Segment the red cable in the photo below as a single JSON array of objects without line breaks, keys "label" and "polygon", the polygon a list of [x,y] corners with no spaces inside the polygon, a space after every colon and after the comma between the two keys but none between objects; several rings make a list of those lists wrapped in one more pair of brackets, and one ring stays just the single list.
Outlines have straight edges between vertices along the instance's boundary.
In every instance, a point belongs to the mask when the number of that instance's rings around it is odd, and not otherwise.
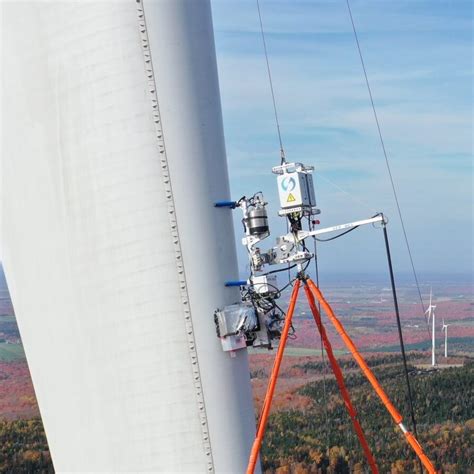
[{"label": "red cable", "polygon": [[305,291],[311,311],[319,331],[334,374],[340,391],[342,396],[347,410],[351,418],[357,435],[371,469],[372,473],[377,474],[379,473],[376,463],[361,426],[357,418],[357,414],[355,409],[351,402],[349,394],[345,384],[343,375],[339,365],[333,353],[331,345],[324,327],[322,323],[320,314],[316,306],[313,294],[311,292],[310,288],[305,284]]},{"label": "red cable", "polygon": [[307,282],[311,290],[318,300],[328,316],[337,331],[359,365],[362,371],[373,387],[375,391],[392,417],[395,422],[402,431],[406,439],[422,462],[430,474],[436,474],[436,470],[431,462],[424,452],[421,446],[417,440],[406,428],[402,422],[403,419],[401,415],[392,403],[376,378],[359,352],[351,339],[327,302],[317,286],[309,278]]},{"label": "red cable", "polygon": [[250,455],[246,474],[253,474],[258,457],[265,432],[266,426],[268,419],[272,401],[278,377],[283,354],[291,326],[292,319],[298,295],[301,280],[297,279],[294,286],[289,305],[288,311],[285,318],[285,322],[276,356],[270,377],[257,431],[256,437],[254,441]]}]

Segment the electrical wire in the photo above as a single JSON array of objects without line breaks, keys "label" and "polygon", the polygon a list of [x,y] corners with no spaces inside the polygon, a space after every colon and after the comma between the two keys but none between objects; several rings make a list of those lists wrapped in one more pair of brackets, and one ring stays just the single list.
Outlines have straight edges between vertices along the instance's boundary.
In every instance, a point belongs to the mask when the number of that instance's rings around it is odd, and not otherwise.
[{"label": "electrical wire", "polygon": [[293,264],[288,267],[283,268],[267,272],[262,275],[266,276],[272,274],[278,273],[281,272],[285,272],[290,270],[296,267],[297,265],[298,264]]},{"label": "electrical wire", "polygon": [[278,136],[280,148],[281,165],[286,164],[286,159],[282,139],[278,114],[271,71],[270,66],[265,36],[263,24],[260,7],[259,0],[256,0],[257,7],[259,19],[260,27],[261,34],[265,57],[268,77],[271,93],[275,120]]},{"label": "electrical wire", "polygon": [[281,293],[290,286],[292,285],[295,279],[292,280],[283,287],[279,289],[280,294]]},{"label": "electrical wire", "polygon": [[405,242],[407,249],[415,282],[417,287],[420,302],[424,313],[425,311],[425,306],[423,300],[411,250],[403,218],[391,169],[379,121],[374,102],[366,68],[361,49],[356,28],[351,9],[349,0],[346,0],[348,10],[356,43],[359,55],[371,104],[374,117],[376,124],[381,145],[393,193],[401,224]]},{"label": "electrical wire", "polygon": [[321,239],[314,236],[314,240],[320,242],[326,242],[334,240],[347,234],[357,229],[360,226],[355,226],[335,236],[325,239]]},{"label": "electrical wire", "polygon": [[[289,336],[291,336],[290,339],[296,339],[296,331],[293,325],[294,324],[291,324]],[[286,314],[282,308],[275,302],[275,307],[281,312],[283,317],[282,320],[283,321],[286,316]]]},{"label": "electrical wire", "polygon": [[[349,229],[330,238],[324,239],[317,238],[316,236],[313,236],[314,240],[317,241],[322,242],[326,242],[334,240],[347,234],[361,226],[356,226]],[[381,213],[376,213],[376,214],[371,217],[374,218],[381,215]]]}]

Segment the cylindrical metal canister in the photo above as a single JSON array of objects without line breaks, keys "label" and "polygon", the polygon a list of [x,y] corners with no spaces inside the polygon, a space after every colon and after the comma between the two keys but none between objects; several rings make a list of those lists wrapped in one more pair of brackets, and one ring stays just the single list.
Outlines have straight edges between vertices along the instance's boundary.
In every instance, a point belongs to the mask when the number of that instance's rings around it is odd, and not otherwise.
[{"label": "cylindrical metal canister", "polygon": [[258,235],[267,233],[269,231],[267,211],[264,207],[249,210],[246,220],[246,224],[251,235]]}]

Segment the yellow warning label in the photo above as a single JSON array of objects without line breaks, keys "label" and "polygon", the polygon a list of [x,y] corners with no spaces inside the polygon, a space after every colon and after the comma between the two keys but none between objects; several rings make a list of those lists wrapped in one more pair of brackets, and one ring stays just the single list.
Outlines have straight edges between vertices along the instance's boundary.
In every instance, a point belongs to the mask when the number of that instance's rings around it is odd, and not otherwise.
[{"label": "yellow warning label", "polygon": [[287,201],[288,202],[294,202],[295,200],[295,198],[291,192],[288,196]]}]

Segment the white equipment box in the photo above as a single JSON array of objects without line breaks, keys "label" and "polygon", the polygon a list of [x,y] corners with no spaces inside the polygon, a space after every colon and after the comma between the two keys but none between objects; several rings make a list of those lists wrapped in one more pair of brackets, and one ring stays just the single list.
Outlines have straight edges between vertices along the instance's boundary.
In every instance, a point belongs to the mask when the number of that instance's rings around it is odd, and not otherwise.
[{"label": "white equipment box", "polygon": [[240,304],[235,304],[224,307],[222,310],[218,309],[214,315],[214,319],[216,327],[217,336],[221,339],[222,346],[224,351],[233,351],[247,347],[245,333],[254,330],[258,325],[257,315],[255,309],[252,305],[242,303]]},{"label": "white equipment box", "polygon": [[290,163],[273,169],[279,175],[277,179],[280,202],[281,209],[280,214],[286,214],[291,212],[308,211],[312,214],[316,204],[312,174],[313,168],[304,166],[298,163]]},{"label": "white equipment box", "polygon": [[278,284],[276,274],[270,275],[252,276],[251,282],[255,289],[256,293],[263,295],[273,293],[278,293]]}]

